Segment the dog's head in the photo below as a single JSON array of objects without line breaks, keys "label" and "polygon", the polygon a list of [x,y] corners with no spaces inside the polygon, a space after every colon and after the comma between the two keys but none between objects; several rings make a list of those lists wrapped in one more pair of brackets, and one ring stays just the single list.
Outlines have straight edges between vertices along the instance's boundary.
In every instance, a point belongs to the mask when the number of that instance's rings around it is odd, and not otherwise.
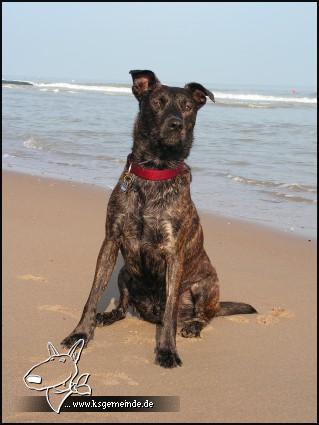
[{"label": "dog's head", "polygon": [[139,113],[135,124],[134,133],[134,149],[145,153],[144,158],[166,160],[182,160],[188,156],[193,140],[193,131],[196,120],[197,112],[206,102],[208,96],[214,102],[214,95],[199,83],[187,83],[184,88],[172,87],[162,85],[154,73],[149,70],[134,70],[129,72],[132,76],[133,82],[132,90],[139,103]]}]

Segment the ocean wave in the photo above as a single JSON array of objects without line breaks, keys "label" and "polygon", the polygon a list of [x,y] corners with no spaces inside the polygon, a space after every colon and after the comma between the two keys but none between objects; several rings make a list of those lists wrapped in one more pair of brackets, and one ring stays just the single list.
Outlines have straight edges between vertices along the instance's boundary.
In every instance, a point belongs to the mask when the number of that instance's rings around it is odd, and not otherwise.
[{"label": "ocean wave", "polygon": [[[121,158],[110,155],[103,154],[101,155],[88,151],[84,152],[74,151],[74,146],[68,149],[65,144],[57,144],[53,141],[44,140],[40,140],[31,135],[30,137],[23,141],[23,146],[28,149],[46,152],[50,152],[60,158],[68,159],[70,161],[67,163],[61,162],[60,160],[49,162],[52,164],[73,166],[75,160],[88,162],[86,160],[93,161],[104,162],[107,164],[110,162],[120,164],[126,164],[126,157]],[[4,159],[12,155],[5,154]]]},{"label": "ocean wave", "polygon": [[[280,104],[292,104],[317,105],[317,98],[315,94],[313,97],[305,96],[296,96],[298,95],[284,96],[269,95],[254,93],[237,93],[220,91],[212,89],[217,103],[227,106],[230,105],[254,108],[268,108]],[[105,84],[81,84],[62,82],[52,82],[48,83],[17,80],[2,80],[2,84],[12,85],[30,85],[41,90],[45,88],[47,89],[76,92],[77,91],[100,92],[108,94],[117,94],[132,95],[131,85],[121,86]]]},{"label": "ocean wave", "polygon": [[[225,107],[234,108],[234,107],[239,108],[263,109],[272,109],[278,107],[287,106],[289,107],[293,104],[285,103],[287,104],[279,103],[264,103],[260,102],[259,104],[255,103],[248,103],[244,101],[240,101],[234,100],[235,101],[227,100],[223,100],[215,98],[216,99],[216,103],[214,105]],[[213,104],[213,102],[209,100],[209,104]],[[308,106],[307,103],[306,106]]]},{"label": "ocean wave", "polygon": [[282,183],[284,184],[280,184],[279,187],[287,188],[287,189],[298,192],[301,191],[317,193],[317,188],[313,187],[315,186],[301,184],[295,183],[287,184],[289,183]]},{"label": "ocean wave", "polygon": [[317,204],[317,199],[311,199],[300,196],[298,196],[281,192],[275,192],[267,191],[263,191],[263,193],[265,193],[271,196],[288,201],[301,203],[310,204]]},{"label": "ocean wave", "polygon": [[60,83],[34,83],[34,87],[45,88],[60,89],[70,91],[70,90],[75,91],[90,91],[97,92],[114,93],[131,94],[131,88],[127,87],[120,87],[104,85],[86,85],[82,84]]},{"label": "ocean wave", "polygon": [[[273,188],[280,188],[287,189],[293,192],[300,192],[317,193],[317,187],[310,185],[301,184],[297,183],[289,183],[275,182],[264,180],[253,179],[240,176],[235,176],[229,173],[225,176],[233,181],[251,185]],[[294,195],[287,195],[287,197]]]},{"label": "ocean wave", "polygon": [[[234,101],[257,102],[267,102],[274,103],[272,102],[291,103],[302,103],[317,104],[317,98],[290,96],[292,97],[284,96],[263,95],[259,94],[243,94],[239,93],[237,94],[214,91],[214,95],[217,101],[219,99]],[[251,107],[255,107],[259,105],[251,104]]]},{"label": "ocean wave", "polygon": [[23,141],[23,145],[28,149],[41,150],[43,150],[43,144],[38,140],[31,136],[27,140]]},{"label": "ocean wave", "polygon": [[[268,105],[275,102],[286,103],[292,103],[315,104],[317,103],[317,98],[301,97],[287,97],[253,94],[239,94],[220,92],[215,91],[214,94],[216,101],[221,100],[241,102],[247,106],[253,108],[266,108],[270,106]],[[81,84],[59,83],[33,83],[37,87],[45,87],[58,88],[66,90],[75,90],[90,91],[110,93],[118,93],[132,95],[131,87],[121,87],[105,85],[87,85]],[[257,103],[250,103],[255,102]]]}]

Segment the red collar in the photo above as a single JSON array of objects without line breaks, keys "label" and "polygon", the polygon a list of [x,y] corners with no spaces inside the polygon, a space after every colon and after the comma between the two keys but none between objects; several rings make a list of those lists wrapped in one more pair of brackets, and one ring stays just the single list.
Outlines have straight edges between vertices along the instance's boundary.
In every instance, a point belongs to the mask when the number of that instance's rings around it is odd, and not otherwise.
[{"label": "red collar", "polygon": [[139,177],[146,180],[150,180],[155,181],[172,179],[183,172],[187,170],[183,162],[179,164],[176,168],[172,169],[165,169],[161,170],[155,169],[147,169],[135,164],[131,158],[131,153],[127,158],[127,172],[130,173],[130,172]]}]

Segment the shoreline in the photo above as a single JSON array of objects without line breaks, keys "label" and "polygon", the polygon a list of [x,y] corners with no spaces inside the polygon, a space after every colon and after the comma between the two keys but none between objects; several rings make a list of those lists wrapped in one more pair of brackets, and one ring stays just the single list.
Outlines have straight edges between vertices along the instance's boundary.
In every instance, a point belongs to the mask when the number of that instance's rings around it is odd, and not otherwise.
[{"label": "shoreline", "polygon": [[[274,226],[242,218],[233,217],[215,212],[211,212],[202,208],[197,208],[199,215],[213,218],[231,224],[232,222],[246,226],[252,226],[268,232],[280,235],[308,241],[310,242],[317,241],[316,235],[313,235],[290,232],[288,230],[284,230]],[[27,178],[29,177],[33,178],[46,180],[52,182],[61,182],[72,185],[77,185],[103,192],[108,196],[109,196],[113,189],[109,186],[105,187],[93,183],[81,182],[77,180],[68,180],[63,178],[53,177],[35,174],[30,174],[22,171],[10,170],[6,169],[2,171],[2,175],[15,175]]]},{"label": "shoreline", "polygon": [[[74,327],[78,321],[91,287],[98,253],[103,239],[108,194],[97,186],[3,171],[3,366],[3,422],[76,422],[80,423],[101,422],[166,422],[251,423],[296,422],[307,423],[316,421],[316,316],[317,312],[316,297],[317,290],[316,241],[310,241],[296,235],[270,230],[258,225],[233,220],[228,224],[228,219],[199,212],[203,228],[205,249],[217,271],[220,280],[221,300],[246,302],[254,306],[260,314],[218,317],[207,326],[199,339],[177,337],[177,348],[184,366],[171,370],[163,369],[154,364],[156,326],[141,320],[133,314],[109,327],[97,328],[93,339],[81,356],[79,372],[90,374],[89,381],[94,396],[135,396],[172,395],[180,397],[180,411],[171,413],[139,412],[102,414],[94,412],[62,413],[58,416],[52,412],[23,412],[16,407],[20,397],[36,395],[22,383],[22,377],[35,364],[47,358],[47,344],[50,340],[60,351],[64,352],[59,343]],[[107,289],[98,306],[98,311],[112,308],[118,296],[117,275],[124,261],[119,257]]]}]

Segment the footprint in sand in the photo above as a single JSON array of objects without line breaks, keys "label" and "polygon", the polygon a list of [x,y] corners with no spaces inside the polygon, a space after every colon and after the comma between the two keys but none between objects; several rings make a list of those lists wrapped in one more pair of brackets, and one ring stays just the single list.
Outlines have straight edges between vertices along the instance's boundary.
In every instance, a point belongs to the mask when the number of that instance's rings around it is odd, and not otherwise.
[{"label": "footprint in sand", "polygon": [[228,320],[233,322],[242,323],[249,323],[249,319],[245,317],[239,316],[227,316],[229,317],[224,317]]},{"label": "footprint in sand", "polygon": [[272,325],[279,322],[279,318],[274,316],[271,314],[264,314],[266,315],[261,315],[256,319],[258,324],[263,325]]},{"label": "footprint in sand", "polygon": [[121,342],[125,344],[135,344],[140,345],[149,344],[153,344],[154,342],[154,337],[150,338],[149,338],[145,336],[139,335],[136,333],[132,331],[129,331],[130,335],[129,335],[122,340]]},{"label": "footprint in sand", "polygon": [[77,319],[79,318],[79,313],[74,310],[72,310],[62,305],[41,305],[43,306],[38,306],[38,309],[41,311],[47,311],[57,313],[71,317]]},{"label": "footprint in sand", "polygon": [[256,320],[258,324],[265,325],[271,325],[279,322],[281,318],[291,319],[294,318],[294,314],[288,310],[285,309],[280,307],[275,307],[273,308],[272,308],[271,312],[267,314],[257,316]]},{"label": "footprint in sand", "polygon": [[[97,339],[93,339],[87,347],[86,346],[85,352],[87,353],[91,353],[91,352],[95,353],[98,352],[105,352],[105,350],[109,347],[113,345],[110,341],[106,340],[102,341],[100,341]],[[97,328],[97,332],[99,332],[99,328]]]},{"label": "footprint in sand", "polygon": [[17,276],[18,279],[28,281],[39,282],[43,283],[47,283],[47,279],[45,277],[33,275],[31,274],[27,274],[23,275]]},{"label": "footprint in sand", "polygon": [[124,384],[132,386],[137,386],[140,384],[125,373],[123,372],[109,372],[107,373],[95,373],[94,376],[105,385],[108,386],[114,386],[122,384]]},{"label": "footprint in sand", "polygon": [[[263,314],[259,314],[256,316],[256,320],[258,324],[265,325],[271,325],[279,322],[281,318],[293,319],[294,315],[294,314],[288,310],[285,309],[281,307],[273,307],[270,312],[271,313]],[[224,318],[230,321],[242,324],[246,324],[250,322],[250,318],[241,316],[233,315],[235,316],[228,316]]]},{"label": "footprint in sand", "polygon": [[129,363],[133,363],[135,365],[140,364],[150,364],[150,361],[148,359],[135,355],[131,355],[129,356],[125,356],[123,359],[124,362]]},{"label": "footprint in sand", "polygon": [[294,314],[290,311],[280,307],[273,307],[272,310],[271,314],[276,317],[278,317],[289,318],[289,319],[294,317]]}]

